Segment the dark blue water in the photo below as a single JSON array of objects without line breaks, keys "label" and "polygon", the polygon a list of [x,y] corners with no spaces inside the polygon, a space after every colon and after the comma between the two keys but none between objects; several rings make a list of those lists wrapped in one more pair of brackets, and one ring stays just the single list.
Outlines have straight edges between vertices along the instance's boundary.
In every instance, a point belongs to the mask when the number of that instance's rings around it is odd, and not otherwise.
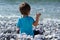
[{"label": "dark blue water", "polygon": [[26,2],[30,4],[31,8],[31,14],[29,15],[33,16],[37,13],[35,12],[40,12],[42,14],[41,18],[56,18],[60,19],[60,0],[44,0],[46,1],[42,0],[0,0],[0,15],[5,16],[10,16],[14,15],[19,16],[21,15],[18,8],[19,8],[20,3],[22,2]]}]

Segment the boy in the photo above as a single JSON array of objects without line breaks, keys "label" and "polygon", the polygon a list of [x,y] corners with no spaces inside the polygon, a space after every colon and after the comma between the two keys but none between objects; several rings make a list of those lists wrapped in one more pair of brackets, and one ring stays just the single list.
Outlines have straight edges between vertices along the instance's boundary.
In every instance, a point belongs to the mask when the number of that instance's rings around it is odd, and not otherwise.
[{"label": "boy", "polygon": [[21,19],[20,17],[17,23],[17,27],[20,29],[20,33],[26,33],[28,35],[34,36],[33,29],[32,25],[37,26],[39,21],[39,18],[41,14],[39,13],[40,14],[36,14],[36,20],[35,22],[33,18],[29,16],[31,8],[29,4],[25,2],[24,2],[20,5],[19,10],[23,16]]}]

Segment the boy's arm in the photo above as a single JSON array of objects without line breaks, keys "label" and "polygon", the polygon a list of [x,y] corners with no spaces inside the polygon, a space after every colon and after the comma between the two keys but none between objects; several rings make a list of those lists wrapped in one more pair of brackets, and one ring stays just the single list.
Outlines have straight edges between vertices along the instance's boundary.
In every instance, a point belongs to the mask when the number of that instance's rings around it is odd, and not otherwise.
[{"label": "boy's arm", "polygon": [[37,26],[39,21],[39,17],[41,16],[40,12],[39,14],[36,14],[36,21],[32,24],[35,26]]},{"label": "boy's arm", "polygon": [[19,28],[17,26],[16,30],[17,34],[19,32]]}]

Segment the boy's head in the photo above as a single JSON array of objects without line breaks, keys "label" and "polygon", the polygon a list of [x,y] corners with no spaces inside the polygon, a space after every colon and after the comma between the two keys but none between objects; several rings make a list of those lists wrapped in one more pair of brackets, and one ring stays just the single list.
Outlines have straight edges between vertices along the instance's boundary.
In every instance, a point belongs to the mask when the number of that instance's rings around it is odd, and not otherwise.
[{"label": "boy's head", "polygon": [[24,2],[20,5],[19,10],[20,11],[22,15],[29,15],[29,13],[31,9],[30,5],[28,3]]}]

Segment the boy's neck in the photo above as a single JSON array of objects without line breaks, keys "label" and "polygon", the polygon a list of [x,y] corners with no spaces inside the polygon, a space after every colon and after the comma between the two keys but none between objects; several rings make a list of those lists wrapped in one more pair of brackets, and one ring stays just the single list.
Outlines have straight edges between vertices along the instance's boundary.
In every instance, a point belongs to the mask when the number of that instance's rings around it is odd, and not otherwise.
[{"label": "boy's neck", "polygon": [[23,15],[23,17],[29,16],[27,15]]}]

